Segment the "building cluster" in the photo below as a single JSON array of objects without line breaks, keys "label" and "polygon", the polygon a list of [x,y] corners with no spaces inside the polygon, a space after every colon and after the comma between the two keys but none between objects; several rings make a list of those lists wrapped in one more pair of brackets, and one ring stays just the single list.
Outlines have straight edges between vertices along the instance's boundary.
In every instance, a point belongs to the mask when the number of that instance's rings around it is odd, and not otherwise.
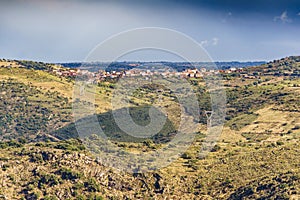
[{"label": "building cluster", "polygon": [[110,79],[117,79],[123,77],[134,77],[136,76],[149,77],[157,75],[164,77],[171,77],[194,78],[201,78],[204,76],[221,73],[224,74],[239,73],[241,77],[248,78],[256,78],[244,72],[242,68],[232,68],[225,70],[217,70],[211,69],[209,70],[205,68],[195,69],[187,69],[180,72],[169,69],[159,69],[155,70],[151,69],[152,70],[146,69],[136,69],[138,68],[128,70],[120,71],[110,71],[100,70],[96,72],[92,72],[87,70],[70,68],[66,68],[60,67],[62,68],[58,68],[52,69],[52,73],[58,76],[69,77],[74,77],[83,75],[94,81],[104,81]]}]

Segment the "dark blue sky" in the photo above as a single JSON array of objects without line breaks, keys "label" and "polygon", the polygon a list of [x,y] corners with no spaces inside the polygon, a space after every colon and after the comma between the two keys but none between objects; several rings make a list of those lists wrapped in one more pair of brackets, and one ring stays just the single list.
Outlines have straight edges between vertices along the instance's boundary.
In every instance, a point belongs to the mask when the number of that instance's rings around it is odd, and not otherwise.
[{"label": "dark blue sky", "polygon": [[[117,1],[75,0],[71,1],[63,0],[40,1],[36,0],[13,0],[0,2],[0,57],[14,59],[25,59],[54,62],[82,61],[95,46],[110,36],[129,29],[144,27],[160,27],[173,29],[185,33],[203,45],[214,60],[223,61],[238,60],[242,61],[251,60],[271,60],[291,55],[300,55],[300,1],[294,0],[261,0],[246,1],[240,0],[204,0],[194,1],[190,0],[182,1],[176,0],[154,1],[128,0]],[[171,56],[155,52],[145,52],[130,55],[124,58],[130,60],[169,60],[176,59]]]}]

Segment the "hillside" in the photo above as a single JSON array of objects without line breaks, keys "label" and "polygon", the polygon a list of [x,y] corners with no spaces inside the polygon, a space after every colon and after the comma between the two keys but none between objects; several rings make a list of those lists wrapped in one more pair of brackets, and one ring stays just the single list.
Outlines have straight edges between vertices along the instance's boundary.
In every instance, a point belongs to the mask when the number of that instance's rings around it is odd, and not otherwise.
[{"label": "hillside", "polygon": [[299,77],[300,73],[300,56],[293,56],[289,57],[283,58],[279,60],[275,60],[271,62],[267,63],[257,67],[249,68],[249,71],[257,72],[258,73],[262,73],[263,76],[273,75],[274,76],[290,76]]},{"label": "hillside", "polygon": [[[195,130],[196,138],[192,146],[177,160],[167,167],[151,172],[130,174],[105,167],[78,140],[72,117],[72,96],[74,80],[67,77],[59,77],[49,72],[49,68],[58,66],[50,64],[20,61],[0,60],[0,92],[1,96],[0,125],[0,198],[13,199],[179,199],[300,199],[299,143],[300,137],[300,57],[293,56],[258,66],[245,69],[245,71],[222,74],[227,96],[226,122],[218,143],[207,157],[199,160],[198,153],[206,133],[206,121],[204,110],[210,110],[210,101],[209,94],[204,85],[203,79],[189,79],[190,82],[199,93],[198,99],[202,117],[199,123],[199,130]],[[130,140],[113,122],[109,103],[115,83],[104,82],[95,86],[97,92],[96,97],[97,117],[103,124],[106,133],[117,146],[127,151],[148,151],[160,148],[171,137],[178,125],[178,105],[171,91],[165,90],[158,104],[166,109],[169,118],[163,133],[148,140]],[[141,87],[131,98],[131,113],[138,123],[147,123],[149,119],[143,110],[158,97],[156,92],[157,86]]]}]

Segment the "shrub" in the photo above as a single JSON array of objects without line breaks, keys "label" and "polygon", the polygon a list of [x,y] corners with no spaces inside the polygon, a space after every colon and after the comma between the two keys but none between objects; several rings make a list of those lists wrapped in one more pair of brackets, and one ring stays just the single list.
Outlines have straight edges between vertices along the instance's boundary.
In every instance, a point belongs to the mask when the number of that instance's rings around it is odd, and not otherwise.
[{"label": "shrub", "polygon": [[299,130],[300,129],[300,125],[296,125],[293,129],[292,127],[292,130]]},{"label": "shrub", "polygon": [[56,173],[62,176],[60,177],[65,180],[73,180],[73,181],[77,179],[79,179],[83,176],[82,174],[78,172],[74,172],[70,169],[64,168],[61,169],[56,172]]},{"label": "shrub", "polygon": [[3,164],[2,166],[2,170],[5,171],[9,168],[9,165],[7,164]]},{"label": "shrub", "polygon": [[9,141],[7,142],[8,146],[13,147],[23,147],[23,144],[20,143],[14,140]]},{"label": "shrub", "polygon": [[277,141],[276,144],[278,145],[282,145],[285,144],[281,141]]},{"label": "shrub", "polygon": [[181,158],[186,159],[191,159],[192,157],[193,156],[189,153],[186,152],[182,154],[181,157]]},{"label": "shrub", "polygon": [[212,148],[211,152],[216,152],[220,150],[222,148],[218,145],[216,145]]},{"label": "shrub", "polygon": [[5,142],[0,142],[0,149],[4,149],[8,147],[8,144]]},{"label": "shrub", "polygon": [[99,185],[94,178],[91,178],[86,182],[84,184],[87,189],[87,191],[92,192],[98,192],[100,191],[100,187]]},{"label": "shrub", "polygon": [[76,200],[86,200],[86,197],[82,195],[80,195],[76,197]]},{"label": "shrub", "polygon": [[36,162],[40,163],[44,161],[43,156],[41,154],[37,153],[32,153],[30,156],[30,162]]},{"label": "shrub", "polygon": [[43,188],[45,184],[46,185],[53,186],[62,183],[62,180],[58,177],[52,174],[48,175],[50,174],[43,174],[45,175],[41,175],[41,177],[39,181],[38,182],[38,186],[39,188]]},{"label": "shrub", "polygon": [[188,167],[193,169],[196,170],[200,168],[197,166],[197,160],[188,160],[187,165]]},{"label": "shrub", "polygon": [[93,194],[91,195],[90,195],[88,199],[91,200],[104,200],[104,199],[102,196],[98,196],[94,194]]},{"label": "shrub", "polygon": [[45,195],[44,200],[57,200],[59,199],[55,196],[46,196]]},{"label": "shrub", "polygon": [[65,150],[74,151],[81,151],[85,149],[85,148],[79,141],[75,140],[71,140],[73,139],[66,141],[56,145],[54,148]]}]

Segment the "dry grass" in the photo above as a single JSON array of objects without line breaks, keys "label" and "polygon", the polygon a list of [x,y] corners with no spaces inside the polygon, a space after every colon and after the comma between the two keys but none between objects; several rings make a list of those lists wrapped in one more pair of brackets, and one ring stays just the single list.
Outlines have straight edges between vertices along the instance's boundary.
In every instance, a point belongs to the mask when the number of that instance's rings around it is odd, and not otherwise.
[{"label": "dry grass", "polygon": [[262,133],[267,133],[279,135],[281,134],[285,134],[295,126],[300,124],[300,113],[295,113],[278,111],[271,109],[275,106],[270,106],[264,108],[257,111],[255,112],[259,115],[257,119],[251,124],[245,127],[240,130],[241,132]]}]

